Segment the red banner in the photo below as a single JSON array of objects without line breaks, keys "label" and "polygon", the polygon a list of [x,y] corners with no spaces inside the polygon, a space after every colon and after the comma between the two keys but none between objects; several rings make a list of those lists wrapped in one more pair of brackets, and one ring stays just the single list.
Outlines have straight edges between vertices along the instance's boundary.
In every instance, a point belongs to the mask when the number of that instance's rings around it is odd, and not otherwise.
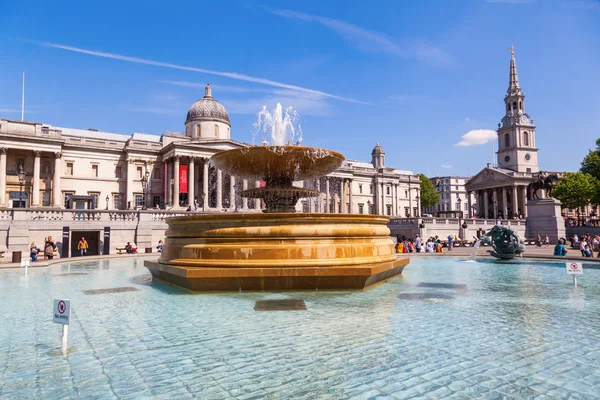
[{"label": "red banner", "polygon": [[188,176],[187,174],[188,170],[188,166],[186,165],[180,165],[179,178],[180,182],[179,183],[180,189],[180,193],[188,193]]}]

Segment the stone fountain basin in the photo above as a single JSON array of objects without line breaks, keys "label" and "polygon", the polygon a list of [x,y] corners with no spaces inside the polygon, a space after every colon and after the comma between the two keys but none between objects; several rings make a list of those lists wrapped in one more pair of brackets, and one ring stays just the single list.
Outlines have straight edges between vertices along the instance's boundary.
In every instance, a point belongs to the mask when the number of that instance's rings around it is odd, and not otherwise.
[{"label": "stone fountain basin", "polygon": [[212,161],[216,167],[238,177],[250,179],[263,179],[267,181],[267,185],[280,182],[289,184],[294,181],[307,179],[325,175],[339,168],[345,159],[343,155],[337,152],[329,150],[302,146],[253,146],[249,147],[218,152],[212,156]]}]

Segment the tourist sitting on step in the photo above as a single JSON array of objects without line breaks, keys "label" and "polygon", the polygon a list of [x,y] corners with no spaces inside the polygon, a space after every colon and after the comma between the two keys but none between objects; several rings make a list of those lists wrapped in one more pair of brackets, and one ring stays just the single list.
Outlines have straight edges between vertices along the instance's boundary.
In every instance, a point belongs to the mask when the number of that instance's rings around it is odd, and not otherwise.
[{"label": "tourist sitting on step", "polygon": [[555,246],[554,251],[554,256],[566,256],[568,251],[562,240],[559,240],[558,244]]}]

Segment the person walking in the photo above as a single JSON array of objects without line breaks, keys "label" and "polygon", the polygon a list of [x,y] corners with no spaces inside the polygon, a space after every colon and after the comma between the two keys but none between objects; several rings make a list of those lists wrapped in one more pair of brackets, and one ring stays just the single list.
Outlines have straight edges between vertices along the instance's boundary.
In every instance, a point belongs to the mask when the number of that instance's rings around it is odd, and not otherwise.
[{"label": "person walking", "polygon": [[447,243],[448,247],[448,251],[452,251],[453,249],[454,237],[453,235],[449,235],[448,237],[448,241]]},{"label": "person walking", "polygon": [[35,242],[32,242],[30,248],[30,257],[32,261],[32,262],[36,262],[38,253],[41,251],[37,246]]},{"label": "person walking", "polygon": [[52,260],[54,256],[54,252],[56,249],[56,245],[51,236],[49,236],[46,241],[44,245],[44,253],[47,259]]},{"label": "person walking", "polygon": [[549,235],[547,234],[546,233],[544,240],[544,244],[547,246],[545,247],[549,247],[550,241]]},{"label": "person walking", "polygon": [[159,240],[157,247],[157,252],[162,253],[163,247],[163,241],[161,240]]},{"label": "person walking", "polygon": [[81,237],[81,238],[78,243],[78,245],[77,247],[80,252],[81,257],[82,256],[84,256],[87,254],[87,250],[89,246],[87,242],[84,237]]},{"label": "person walking", "polygon": [[420,234],[416,234],[415,243],[415,248],[417,253],[423,252],[422,251],[422,241],[419,235]]}]

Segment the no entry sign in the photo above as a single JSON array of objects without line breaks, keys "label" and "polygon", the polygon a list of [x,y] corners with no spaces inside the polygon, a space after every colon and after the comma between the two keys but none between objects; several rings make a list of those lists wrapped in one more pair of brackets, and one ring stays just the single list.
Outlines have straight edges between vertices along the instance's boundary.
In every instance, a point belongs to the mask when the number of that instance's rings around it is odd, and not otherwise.
[{"label": "no entry sign", "polygon": [[70,319],[70,300],[66,299],[54,299],[53,316],[53,322],[64,325],[69,325]]},{"label": "no entry sign", "polygon": [[582,264],[577,262],[567,262],[566,265],[567,274],[572,275],[576,275],[583,274],[583,271]]}]

